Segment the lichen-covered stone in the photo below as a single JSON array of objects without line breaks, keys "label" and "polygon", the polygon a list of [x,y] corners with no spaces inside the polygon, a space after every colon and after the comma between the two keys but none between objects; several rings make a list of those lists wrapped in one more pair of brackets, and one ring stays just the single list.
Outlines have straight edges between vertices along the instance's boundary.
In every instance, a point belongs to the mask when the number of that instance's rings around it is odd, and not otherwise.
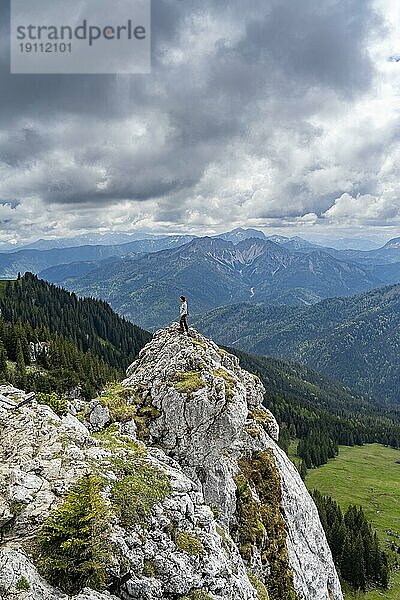
[{"label": "lichen-covered stone", "polygon": [[[227,553],[212,512],[205,502],[202,492],[182,471],[179,465],[158,448],[148,448],[131,436],[126,435],[125,424],[115,426],[93,437],[80,421],[71,415],[60,418],[47,406],[34,403],[16,411],[0,410],[0,425],[3,434],[0,443],[0,505],[3,517],[1,529],[2,543],[0,558],[0,597],[4,600],[67,600],[67,595],[49,585],[38,573],[32,553],[32,544],[46,518],[64,502],[68,491],[90,470],[104,479],[104,494],[114,513],[110,540],[114,554],[109,566],[109,581],[115,597],[125,599],[157,599],[190,595],[192,590],[205,589],[213,600],[231,599],[256,600],[256,594],[247,577],[245,566],[227,531],[223,531],[232,548]],[[135,492],[148,502],[146,512],[123,526],[113,496],[113,482],[124,481],[125,471],[139,473],[142,467],[146,479],[151,469],[155,478],[161,476],[162,493],[154,495],[154,488],[146,498],[146,488],[134,487]],[[111,597],[105,592],[85,591],[73,599],[82,600],[106,600]],[[29,581],[30,591],[18,589],[17,582],[22,577]],[[153,565],[153,572],[149,575],[148,564]]]}]

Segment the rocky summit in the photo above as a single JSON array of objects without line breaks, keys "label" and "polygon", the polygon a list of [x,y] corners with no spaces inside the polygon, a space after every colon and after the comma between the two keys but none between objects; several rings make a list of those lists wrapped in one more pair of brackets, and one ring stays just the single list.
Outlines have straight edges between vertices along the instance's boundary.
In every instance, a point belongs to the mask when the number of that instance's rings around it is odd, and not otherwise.
[{"label": "rocky summit", "polygon": [[342,600],[343,594],[316,508],[294,466],[277,444],[279,428],[272,414],[263,406],[264,388],[257,377],[241,369],[237,359],[191,328],[189,337],[181,334],[176,324],[157,332],[127,371],[127,378],[120,384],[109,384],[101,396],[88,403],[73,399],[63,411],[56,403],[41,404],[35,400],[19,406],[27,394],[8,386],[0,386],[0,596],[2,600],[107,600]]}]

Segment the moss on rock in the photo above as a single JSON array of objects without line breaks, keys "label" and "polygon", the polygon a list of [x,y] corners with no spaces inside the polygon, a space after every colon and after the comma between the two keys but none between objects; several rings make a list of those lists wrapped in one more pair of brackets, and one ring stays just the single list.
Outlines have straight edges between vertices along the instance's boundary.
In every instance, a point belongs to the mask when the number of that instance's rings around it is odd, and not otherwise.
[{"label": "moss on rock", "polygon": [[113,506],[119,516],[121,524],[124,528],[129,528],[135,525],[145,525],[151,513],[152,507],[157,503],[165,499],[171,492],[171,488],[169,479],[163,472],[156,468],[146,461],[137,461],[133,463],[120,463],[124,476],[113,484],[111,491],[111,498]]},{"label": "moss on rock", "polygon": [[17,500],[11,502],[9,507],[10,511],[13,515],[15,517],[19,516],[24,510],[27,507],[27,503],[23,501]]},{"label": "moss on rock", "polygon": [[109,382],[106,386],[99,399],[102,405],[109,409],[111,420],[114,422],[127,422],[133,419],[136,413],[136,407],[129,403],[129,401],[132,396],[133,392],[132,388],[126,387],[116,382]]},{"label": "moss on rock", "polygon": [[219,535],[221,539],[222,545],[227,554],[230,555],[233,545],[232,541],[229,538],[227,534],[223,528],[219,525],[216,525],[216,530]]},{"label": "moss on rock", "polygon": [[225,384],[225,396],[227,401],[230,402],[233,400],[234,394],[234,390],[236,385],[236,381],[229,373],[229,372],[222,368],[213,371],[214,377],[220,377],[224,380]]},{"label": "moss on rock", "polygon": [[127,387],[118,383],[112,382],[107,385],[99,399],[102,405],[108,408],[110,412],[111,421],[123,423],[134,420],[137,428],[137,438],[145,442],[150,436],[149,425],[153,421],[160,417],[161,413],[157,408],[152,405],[152,399],[148,389],[140,385],[135,388]]},{"label": "moss on rock", "polygon": [[174,375],[172,379],[173,384],[176,390],[180,393],[186,393],[190,398],[193,393],[206,386],[206,385],[201,376],[201,371],[189,371],[187,372],[179,372]]},{"label": "moss on rock", "polygon": [[144,562],[142,574],[145,577],[151,578],[155,576],[156,571],[155,570],[154,562],[148,559],[145,559]]},{"label": "moss on rock", "polygon": [[256,408],[249,412],[249,417],[253,419],[257,424],[261,425],[264,429],[268,431],[269,426],[273,421],[273,417],[269,413],[262,409],[258,408]]},{"label": "moss on rock", "polygon": [[236,522],[231,528],[232,536],[237,540],[242,557],[247,561],[251,560],[256,546],[264,562],[270,566],[270,576],[267,583],[267,588],[270,600],[296,600],[293,578],[289,565],[289,561],[286,543],[286,528],[283,516],[282,497],[280,478],[272,450],[268,449],[263,452],[255,452],[250,456],[243,458],[239,461],[240,473],[235,477],[236,489]]},{"label": "moss on rock", "polygon": [[178,599],[180,600],[212,600],[212,599],[208,592],[203,589],[195,589],[188,593],[188,595],[182,596]]},{"label": "moss on rock", "polygon": [[252,427],[248,426],[250,427],[245,427],[245,431],[253,438],[259,438],[260,436],[261,431],[260,430],[258,427]]},{"label": "moss on rock", "polygon": [[145,447],[129,438],[129,437],[119,433],[118,425],[112,424],[106,429],[91,435],[108,449],[113,450],[124,450],[129,451],[139,456],[146,456],[146,451]]},{"label": "moss on rock", "polygon": [[262,581],[255,575],[250,570],[247,574],[250,582],[253,587],[256,591],[257,592],[258,600],[269,600],[269,595],[266,587]]},{"label": "moss on rock", "polygon": [[261,519],[259,503],[254,496],[251,488],[249,482],[241,472],[234,479],[236,486],[236,523],[231,526],[231,535],[237,542],[241,554],[244,560],[250,561],[253,555],[255,545],[260,551],[264,549],[266,541],[266,531]]},{"label": "moss on rock", "polygon": [[191,338],[192,343],[200,347],[205,350],[207,349],[207,347],[205,343],[201,342],[198,340],[194,338]]},{"label": "moss on rock", "polygon": [[204,553],[204,547],[199,537],[186,531],[177,531],[174,535],[174,541],[176,546],[179,551],[184,552],[190,555],[195,556],[202,556]]}]

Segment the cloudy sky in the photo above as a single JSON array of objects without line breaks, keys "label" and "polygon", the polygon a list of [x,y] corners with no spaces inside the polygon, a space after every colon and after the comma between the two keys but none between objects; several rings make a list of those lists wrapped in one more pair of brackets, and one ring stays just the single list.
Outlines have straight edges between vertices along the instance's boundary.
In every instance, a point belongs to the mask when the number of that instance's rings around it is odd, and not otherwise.
[{"label": "cloudy sky", "polygon": [[152,0],[152,74],[127,76],[9,75],[8,18],[3,2],[0,39],[0,242],[20,242],[42,237],[68,236],[87,232],[132,231],[215,233],[237,226],[254,226],[274,233],[295,234],[310,238],[360,235],[382,240],[400,235],[400,61],[400,2],[392,0]]}]

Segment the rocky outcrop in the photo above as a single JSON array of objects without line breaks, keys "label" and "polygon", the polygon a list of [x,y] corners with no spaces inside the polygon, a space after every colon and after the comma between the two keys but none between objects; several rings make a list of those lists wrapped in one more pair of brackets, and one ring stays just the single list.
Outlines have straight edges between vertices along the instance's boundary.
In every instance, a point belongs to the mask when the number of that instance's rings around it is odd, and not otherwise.
[{"label": "rocky outcrop", "polygon": [[[176,325],[157,332],[130,368],[122,385],[108,388],[101,397],[60,418],[47,406],[34,402],[15,410],[0,402],[0,527],[2,543],[0,553],[0,597],[4,600],[67,600],[68,595],[55,587],[49,569],[45,569],[36,541],[49,515],[65,518],[71,493],[89,477],[95,477],[104,503],[104,537],[108,553],[106,584],[98,593],[87,588],[76,597],[80,600],[132,599],[157,600],[268,600],[343,600],[339,582],[315,507],[293,465],[276,444],[279,432],[274,416],[262,406],[264,389],[258,379],[240,368],[238,360],[193,330],[189,338],[180,334]],[[24,393],[9,388],[3,391],[4,398],[24,397]]]}]

